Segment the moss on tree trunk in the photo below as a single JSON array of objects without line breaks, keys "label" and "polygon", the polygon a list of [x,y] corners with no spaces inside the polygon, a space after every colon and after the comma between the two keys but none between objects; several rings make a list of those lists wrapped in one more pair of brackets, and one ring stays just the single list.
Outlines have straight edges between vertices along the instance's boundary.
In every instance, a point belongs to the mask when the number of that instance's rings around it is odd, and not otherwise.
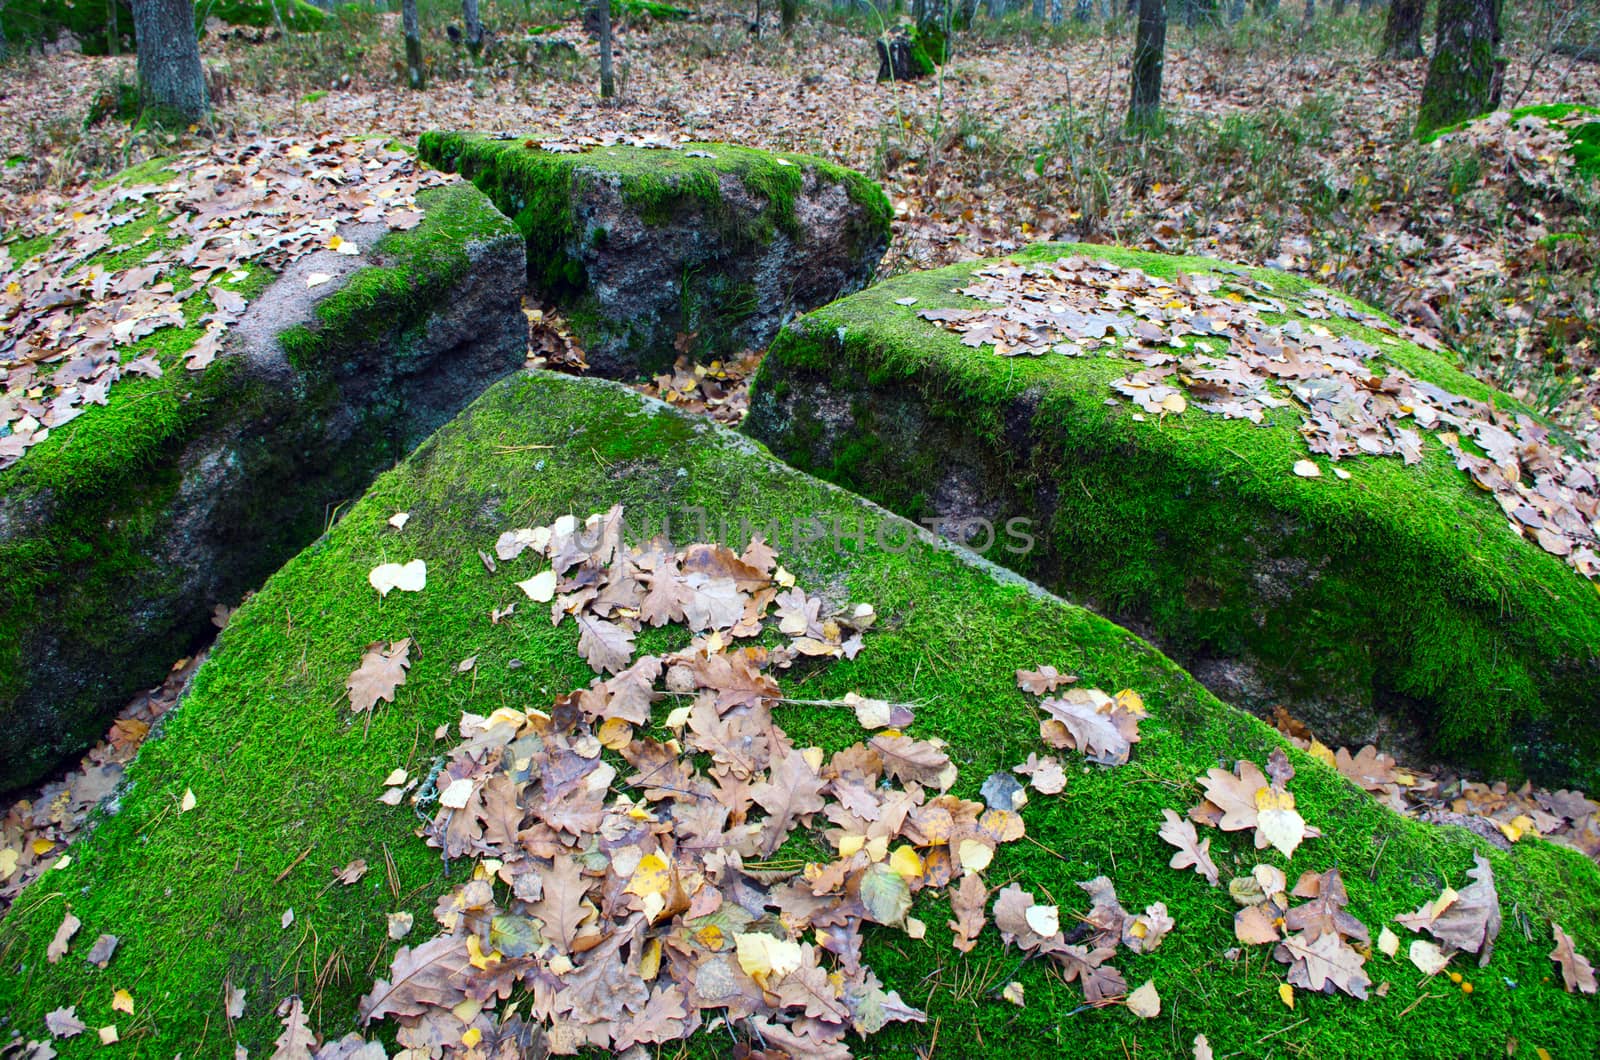
[{"label": "moss on tree trunk", "polygon": [[1498,102],[1504,64],[1497,54],[1500,41],[1500,0],[1440,0],[1435,47],[1422,95],[1417,132],[1422,135],[1442,127],[1491,111]]}]

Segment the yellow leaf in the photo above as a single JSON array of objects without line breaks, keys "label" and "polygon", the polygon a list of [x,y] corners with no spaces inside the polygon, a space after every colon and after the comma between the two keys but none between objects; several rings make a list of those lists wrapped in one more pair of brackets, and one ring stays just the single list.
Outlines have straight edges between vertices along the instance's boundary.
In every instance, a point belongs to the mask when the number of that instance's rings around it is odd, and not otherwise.
[{"label": "yellow leaf", "polygon": [[462,1044],[470,1048],[477,1045],[482,1040],[482,1033],[480,1029],[476,1027],[469,1027],[466,1032],[462,1034],[461,1039]]},{"label": "yellow leaf", "polygon": [[1002,990],[1001,997],[1019,1007],[1024,1007],[1025,1003],[1024,984],[1013,980]]},{"label": "yellow leaf", "polygon": [[640,959],[639,972],[640,978],[646,982],[654,981],[659,971],[662,950],[660,938],[651,938],[647,943],[643,954]]},{"label": "yellow leaf", "polygon": [[802,962],[802,952],[799,944],[791,940],[779,939],[764,933],[757,932],[735,935],[737,961],[741,968],[765,989],[769,978],[779,978],[799,968]]},{"label": "yellow leaf", "polygon": [[53,848],[55,844],[54,841],[42,837],[36,838],[32,841],[32,849],[35,856],[43,855]]},{"label": "yellow leaf", "polygon": [[192,789],[186,788],[180,803],[180,812],[187,812],[193,810],[197,803],[196,797],[192,791]]},{"label": "yellow leaf", "polygon": [[1278,995],[1283,1004],[1291,1010],[1295,1008],[1295,1000],[1293,987],[1287,983],[1279,984],[1278,991]]},{"label": "yellow leaf", "polygon": [[658,853],[651,853],[641,859],[624,891],[643,897],[651,895],[662,896],[670,889],[672,882],[672,873],[670,864]]},{"label": "yellow leaf", "polygon": [[1325,745],[1314,739],[1311,744],[1308,753],[1326,765],[1332,767],[1336,767],[1336,759],[1334,753]]},{"label": "yellow leaf", "polygon": [[117,989],[114,993],[111,1005],[112,1010],[123,1012],[130,1015],[134,1015],[134,1003],[131,993],[125,989]]},{"label": "yellow leaf", "polygon": [[903,845],[895,849],[889,860],[889,867],[898,874],[908,880],[920,879],[925,870],[923,860],[911,846]]},{"label": "yellow leaf", "polygon": [[628,722],[620,718],[606,718],[602,723],[597,734],[601,745],[609,749],[619,751],[629,746],[632,740],[633,726]]},{"label": "yellow leaf", "polygon": [[116,1024],[112,1024],[98,1029],[98,1034],[99,1038],[103,1045],[115,1044],[120,1040]]},{"label": "yellow leaf", "polygon": [[959,844],[957,854],[959,862],[963,870],[980,872],[987,867],[992,860],[994,852],[993,848],[986,844],[973,839],[963,839]]},{"label": "yellow leaf", "polygon": [[852,856],[863,848],[866,842],[866,836],[847,834],[840,838],[839,845],[839,851],[841,858],[847,858]]},{"label": "yellow leaf", "polygon": [[1161,1005],[1160,997],[1151,979],[1128,995],[1125,1003],[1132,1013],[1142,1019],[1151,1019],[1160,1015]]}]

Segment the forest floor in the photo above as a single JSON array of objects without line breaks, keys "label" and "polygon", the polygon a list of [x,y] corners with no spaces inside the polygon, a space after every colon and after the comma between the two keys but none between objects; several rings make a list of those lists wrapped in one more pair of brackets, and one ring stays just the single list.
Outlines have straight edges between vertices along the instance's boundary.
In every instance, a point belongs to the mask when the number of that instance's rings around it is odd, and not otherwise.
[{"label": "forest floor", "polygon": [[[392,15],[357,18],[338,32],[270,40],[207,38],[202,47],[221,96],[214,126],[175,134],[133,129],[107,112],[133,76],[133,59],[62,55],[22,57],[0,73],[0,233],[60,222],[59,209],[87,185],[135,161],[214,140],[248,140],[262,135],[385,134],[406,142],[433,127],[513,132],[544,142],[721,140],[818,154],[869,173],[886,185],[897,214],[885,275],[1013,251],[1039,239],[1080,239],[1269,264],[1343,285],[1411,322],[1444,332],[1477,374],[1506,385],[1594,439],[1599,392],[1600,189],[1573,178],[1564,162],[1513,128],[1492,124],[1444,151],[1416,144],[1410,130],[1426,62],[1377,62],[1378,21],[1354,16],[1305,28],[1292,20],[1247,23],[1233,30],[1172,30],[1166,69],[1167,134],[1144,145],[1120,135],[1128,63],[1126,26],[1024,34],[1011,22],[965,34],[941,79],[881,86],[865,28],[812,18],[790,38],[748,32],[748,13],[705,7],[690,22],[620,30],[621,99],[602,105],[593,92],[593,48],[574,19],[539,39],[570,42],[543,60],[504,42],[478,67],[446,44],[441,23],[429,44],[434,82],[422,93],[395,87],[399,32]],[[1393,807],[1418,815],[1479,817],[1481,833],[1512,841],[1550,804],[1550,795],[1415,768],[1401,785],[1370,750],[1340,753],[1340,768]],[[7,840],[42,841],[30,878],[65,847],[97,794],[176,693],[178,685],[140,698],[84,764],[8,810]],[[1510,40],[1507,103],[1600,102],[1600,67],[1543,53],[1533,32]],[[655,393],[729,423],[743,416],[743,383],[758,362],[756,353],[709,370],[683,365],[656,380]],[[1588,804],[1537,823],[1600,858],[1600,828]],[[555,320],[533,352],[552,364],[582,362]],[[1278,726],[1308,747],[1312,735],[1285,715]],[[20,874],[0,895],[3,904],[23,883]],[[1571,230],[1587,238],[1549,241]]]},{"label": "forest floor", "polygon": [[[1169,128],[1147,143],[1121,135],[1130,43],[1128,25],[1095,23],[1048,33],[1012,19],[964,34],[939,78],[878,85],[869,25],[811,16],[786,40],[770,15],[761,38],[750,33],[749,12],[704,4],[688,22],[619,27],[620,100],[603,104],[593,91],[594,52],[570,6],[485,8],[501,42],[478,66],[444,38],[444,11],[423,20],[433,82],[422,93],[397,89],[398,16],[348,13],[336,31],[266,41],[211,35],[201,45],[221,96],[214,126],[177,136],[130,128],[107,113],[133,77],[132,59],[62,54],[16,60],[0,81],[0,232],[51,214],[74,190],[131,162],[206,139],[301,133],[387,134],[408,142],[430,127],[514,131],[545,142],[692,138],[813,152],[882,180],[896,208],[895,236],[882,275],[1008,252],[1039,239],[1072,239],[1209,255],[1317,275],[1441,335],[1463,352],[1468,367],[1595,440],[1600,375],[1600,188],[1517,128],[1493,125],[1440,147],[1416,144],[1411,128],[1427,61],[1378,62],[1379,18],[1351,15],[1303,26],[1297,16],[1169,33],[1164,96]],[[1564,102],[1600,105],[1600,67],[1549,52],[1550,29],[1532,21],[1509,27],[1506,105]],[[561,28],[522,38],[538,22]]]}]

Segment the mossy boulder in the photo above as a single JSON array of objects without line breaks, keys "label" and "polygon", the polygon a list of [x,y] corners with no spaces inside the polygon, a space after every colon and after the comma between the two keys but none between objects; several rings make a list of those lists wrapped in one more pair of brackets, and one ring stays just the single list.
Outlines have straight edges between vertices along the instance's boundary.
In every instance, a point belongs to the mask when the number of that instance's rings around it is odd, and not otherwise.
[{"label": "mossy boulder", "polygon": [[[1430,827],[1395,815],[1318,761],[1289,747],[1298,811],[1325,831],[1286,860],[1219,833],[1211,849],[1225,880],[1265,861],[1297,874],[1339,865],[1356,915],[1373,930],[1462,882],[1476,851],[1492,864],[1507,922],[1488,968],[1462,967],[1476,987],[1471,995],[1374,952],[1371,977],[1390,986],[1366,1002],[1297,990],[1293,1012],[1278,999],[1282,970],[1270,960],[1230,961],[1235,906],[1226,889],[1170,867],[1160,811],[1194,803],[1196,775],[1242,756],[1259,762],[1286,743],[1263,723],[1224,704],[1135,635],[924,533],[873,505],[783,465],[747,440],[605,382],[532,372],[504,380],[376,485],[332,531],[285,566],[237,612],[182,703],[130,766],[126,785],[70,860],[23,892],[0,928],[0,1029],[38,1039],[47,1013],[69,1003],[91,1028],[114,1023],[146,1055],[266,1054],[281,1031],[273,1008],[298,993],[319,1033],[336,1038],[355,1028],[356,1002],[394,957],[385,914],[413,914],[412,946],[432,936],[435,898],[471,872],[416,839],[416,809],[379,803],[385,777],[398,766],[422,778],[448,746],[431,735],[467,712],[542,706],[591,680],[571,621],[555,627],[515,589],[516,570],[488,571],[479,556],[505,530],[622,505],[630,528],[672,526],[676,544],[764,531],[799,584],[838,603],[870,601],[880,617],[855,658],[786,671],[781,684],[792,699],[836,700],[851,692],[916,704],[915,734],[949,740],[959,797],[977,798],[985,777],[1043,751],[1033,699],[1018,690],[1014,670],[1051,664],[1095,687],[1139,690],[1150,713],[1128,766],[1101,769],[1070,758],[1065,793],[1035,796],[1021,811],[1029,840],[1002,845],[986,875],[1059,900],[1063,925],[1089,908],[1075,882],[1106,873],[1130,909],[1164,901],[1177,926],[1155,953],[1116,959],[1130,984],[1153,979],[1165,1003],[1162,1019],[1141,1021],[1121,1006],[1081,1009],[1082,994],[1048,966],[1003,946],[992,923],[967,955],[953,950],[945,895],[923,890],[911,912],[928,927],[921,941],[892,929],[868,932],[862,959],[929,1022],[891,1025],[860,1047],[859,1056],[912,1057],[931,1043],[951,1058],[1102,1054],[1107,1040],[1143,1055],[1174,1055],[1202,1032],[1217,1050],[1276,1056],[1445,1057],[1494,1055],[1510,1037],[1558,1056],[1590,1055],[1600,1040],[1600,1008],[1551,981],[1552,920],[1591,954],[1600,943],[1600,870],[1576,853],[1530,839],[1501,852],[1459,829]],[[345,682],[370,642],[406,637],[417,646],[404,686],[367,721],[345,703]],[[863,738],[849,709],[788,704],[774,713],[795,744],[836,751]],[[366,582],[375,564],[415,558],[427,561],[427,587],[380,600]],[[83,923],[69,954],[52,964],[45,953],[68,908]],[[640,634],[639,651],[675,650],[688,632],[673,626]],[[121,940],[105,970],[84,962],[86,946],[102,932]],[[688,1056],[726,1056],[731,1028],[691,1040]],[[374,868],[354,886],[334,883],[334,874],[358,858]],[[224,1016],[224,982],[246,992],[243,1019]],[[53,1043],[63,1056],[87,1055],[92,1034]],[[132,1019],[110,1009],[117,987],[135,997]],[[640,733],[665,738],[666,701]],[[1025,1008],[998,996],[1012,979],[1025,986]],[[495,624],[489,614],[516,599],[524,605]]]},{"label": "mossy boulder", "polygon": [[487,193],[527,236],[530,289],[566,308],[594,370],[609,377],[631,377],[669,365],[680,351],[704,360],[764,345],[786,319],[865,286],[888,244],[891,209],[881,190],[866,178],[811,156],[760,151],[724,144],[682,144],[668,150],[619,145],[572,153],[542,150],[531,141],[432,131],[420,138],[420,157],[438,168],[464,175]]},{"label": "mossy boulder", "polygon": [[[0,473],[0,757],[0,791],[32,781],[103,735],[108,718],[136,691],[151,686],[208,631],[213,606],[233,603],[324,530],[343,503],[526,356],[526,328],[520,305],[524,258],[520,234],[478,191],[462,181],[419,191],[420,224],[402,231],[380,221],[343,226],[343,237],[363,250],[357,257],[323,248],[301,256],[279,275],[252,266],[184,302],[180,318],[121,354],[157,362],[160,377],[124,375],[99,407],[89,404]],[[188,240],[175,235],[180,219],[149,209],[123,219],[110,246],[89,261],[73,261],[48,281],[75,290],[67,278],[117,271],[160,260],[181,291],[190,270],[174,257]],[[185,367],[188,353],[207,333],[204,322],[225,289],[250,297],[249,308],[223,337],[220,355],[201,371]],[[30,259],[49,251],[49,235],[5,247],[22,278],[38,273]],[[158,162],[128,173],[127,188],[170,179]]]},{"label": "mossy boulder", "polygon": [[[1518,108],[1509,112],[1508,121],[1514,124],[1526,119],[1538,119],[1561,130],[1566,138],[1573,157],[1573,168],[1585,177],[1600,179],[1600,107],[1569,103],[1547,103]],[[1424,137],[1424,141],[1432,141],[1452,133],[1457,133],[1471,126],[1475,122],[1464,122],[1430,133]],[[1494,116],[1476,121],[1496,120]]]},{"label": "mossy boulder", "polygon": [[[795,321],[775,341],[753,385],[746,430],[788,461],[915,518],[1031,520],[1032,550],[995,547],[995,558],[1144,632],[1226,699],[1264,714],[1283,704],[1329,739],[1357,745],[1377,737],[1505,776],[1523,773],[1592,788],[1600,778],[1600,593],[1568,564],[1512,531],[1496,497],[1473,483],[1435,433],[1422,431],[1417,464],[1386,455],[1320,462],[1316,478],[1300,478],[1293,467],[1309,457],[1299,405],[1269,409],[1260,425],[1191,407],[1180,415],[1144,414],[1110,388],[1142,365],[1114,356],[1001,357],[918,315],[925,310],[980,305],[959,293],[982,261],[895,279]],[[1336,314],[1302,323],[1361,339],[1381,351],[1374,371],[1402,369],[1417,380],[1540,422],[1530,411],[1458,371],[1450,357]],[[1101,247],[1041,244],[1017,256],[1019,262],[1052,262],[1072,254],[1138,268],[1155,278],[1225,272],[1224,280],[1263,283],[1288,304],[1287,322],[1314,286],[1283,273]]]}]

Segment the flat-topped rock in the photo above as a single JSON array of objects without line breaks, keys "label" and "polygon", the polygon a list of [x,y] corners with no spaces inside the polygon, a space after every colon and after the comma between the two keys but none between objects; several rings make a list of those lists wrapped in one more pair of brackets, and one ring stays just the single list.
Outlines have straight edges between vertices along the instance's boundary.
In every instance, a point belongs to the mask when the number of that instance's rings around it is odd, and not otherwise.
[{"label": "flat-topped rock", "polygon": [[[1312,757],[1293,750],[1262,722],[1225,705],[1136,636],[771,457],[752,443],[605,382],[534,373],[504,380],[376,485],[335,528],[279,571],[240,609],[161,733],[141,748],[114,806],[71,856],[23,893],[0,928],[0,1004],[6,1032],[42,1040],[47,1014],[68,1006],[91,1029],[112,1024],[147,1054],[271,1052],[287,1012],[329,1042],[359,1029],[429,1050],[504,1039],[500,1020],[515,1010],[523,1045],[617,1042],[623,1034],[689,1035],[689,1056],[724,1056],[733,1041],[803,1055],[911,1056],[932,1046],[957,1058],[1100,1054],[1108,1040],[1144,1055],[1172,1055],[1203,1033],[1219,1055],[1271,1038],[1288,1054],[1388,1057],[1420,1051],[1491,1055],[1511,1036],[1560,1056],[1589,1054],[1600,1037],[1600,1008],[1551,980],[1552,919],[1590,955],[1600,943],[1600,871],[1577,854],[1531,838],[1501,852],[1464,832],[1403,820]],[[893,796],[928,829],[917,839],[841,853],[863,821],[832,803],[769,858],[739,854],[769,815],[750,793],[768,774],[722,773],[718,789],[740,813],[719,821],[660,831],[703,781],[646,767],[716,727],[684,690],[693,674],[659,674],[652,698],[593,691],[589,657],[686,651],[692,639],[708,660],[762,662],[761,681],[729,690],[735,703],[766,696],[772,737],[716,750],[720,758],[793,744],[786,768],[805,780],[820,762],[871,772],[875,746],[916,745],[889,777],[853,792],[858,812]],[[1459,956],[1471,996],[1372,948],[1368,1000],[1296,988],[1293,1012],[1279,999],[1284,970],[1257,948],[1240,964],[1229,879],[1342,869],[1348,909],[1372,934],[1437,897],[1445,882],[1465,891],[1476,854],[1491,866],[1506,920],[1486,968]],[[1114,943],[1115,957],[1056,941],[1097,966],[1095,985],[1153,983],[1164,1005],[1160,1019],[1141,1020],[1121,1005],[1082,1008],[1087,987],[1003,941],[993,919],[954,946],[950,836],[922,813],[949,783],[946,806],[969,816],[978,800],[1011,802],[959,856],[961,870],[995,893],[1014,883],[1041,903],[1029,924],[1055,923],[1082,943],[1091,900],[1077,884],[1104,874],[1130,911],[1160,904],[1171,934],[1147,953]],[[1194,778],[1243,758],[1285,773],[1298,813],[1323,832],[1285,855],[1204,825],[1219,882],[1177,868],[1157,829],[1199,797]],[[671,521],[674,548],[719,539],[740,550],[757,527],[771,550],[699,554],[694,583],[723,597],[695,604],[697,629],[645,623],[660,598],[631,613],[623,583],[599,580],[585,548],[609,552],[604,532],[570,548],[572,528],[619,505],[633,542]],[[1019,689],[1018,669],[1050,682],[1049,666],[1143,714],[1126,764],[1106,767],[1041,740],[1039,695]],[[558,838],[543,822],[552,804],[535,797],[492,811],[473,795],[584,773],[615,780],[589,794],[606,813]],[[756,985],[758,935],[831,973],[811,982],[817,1015]],[[868,924],[850,893],[795,905],[823,868],[892,893],[893,878],[915,880],[906,921],[880,911]],[[570,944],[551,905],[529,913],[539,870],[547,899],[567,886],[549,865],[554,842],[592,903]],[[638,912],[646,840],[678,860],[679,895],[648,921]],[[1018,801],[1000,774],[1050,755],[1062,772]],[[382,564],[425,563],[425,580],[380,597],[369,578]],[[785,624],[753,642],[722,626],[779,605]],[[711,878],[735,893],[705,929],[685,934],[678,918],[704,915]],[[873,1014],[841,983],[879,982],[899,1004]],[[743,599],[769,578],[792,581],[805,600]],[[393,1014],[361,1027],[360,1012],[412,1009],[428,1029],[397,1031]],[[549,550],[578,587],[547,604]],[[388,673],[392,700],[374,702],[358,667]],[[51,1043],[65,1057],[100,1049],[93,1032]],[[582,760],[536,766],[581,730]],[[119,938],[105,969],[84,960],[101,933]],[[68,911],[80,925],[57,961],[47,953]],[[597,993],[593,965],[634,961]],[[424,822],[454,852],[448,861],[416,835]],[[691,1001],[684,993],[685,966],[708,963]],[[410,977],[390,970],[401,949],[424,966]],[[134,1019],[111,1008],[118,987],[134,997]],[[594,708],[630,714],[589,732]],[[543,727],[506,746],[504,725]],[[473,988],[485,1003],[440,1010]],[[617,648],[615,630],[632,624],[637,641]],[[401,685],[384,653],[409,660]],[[839,613],[865,629],[830,628]],[[352,709],[354,685],[372,710]]]},{"label": "flat-topped rock", "polygon": [[346,501],[525,356],[526,326],[519,307],[524,249],[515,228],[470,184],[427,170],[382,143],[269,141],[142,166],[84,199],[51,232],[0,246],[0,569],[0,791],[31,781],[103,734],[107,720],[134,692],[151,686],[209,630],[214,607],[232,604],[326,528]]},{"label": "flat-topped rock", "polygon": [[1534,413],[1456,370],[1450,353],[1357,304],[1283,273],[1092,246],[1040,245],[1002,263],[975,262],[897,278],[793,322],[773,345],[754,384],[747,430],[785,459],[917,518],[961,522],[1031,519],[1031,549],[996,549],[996,558],[1148,634],[1225,699],[1263,714],[1282,704],[1324,736],[1354,745],[1385,737],[1506,776],[1519,771],[1589,787],[1600,774],[1600,596],[1595,587],[1596,465],[1577,458]]},{"label": "flat-topped rock", "polygon": [[765,152],[732,145],[687,143],[655,146],[550,144],[447,132],[429,132],[419,142],[421,157],[432,165],[468,177],[527,235],[530,289],[564,307],[594,371],[610,377],[631,378],[668,366],[680,352],[704,361],[765,344],[788,318],[864,287],[889,243],[890,207],[880,188],[863,176],[809,155]]}]

